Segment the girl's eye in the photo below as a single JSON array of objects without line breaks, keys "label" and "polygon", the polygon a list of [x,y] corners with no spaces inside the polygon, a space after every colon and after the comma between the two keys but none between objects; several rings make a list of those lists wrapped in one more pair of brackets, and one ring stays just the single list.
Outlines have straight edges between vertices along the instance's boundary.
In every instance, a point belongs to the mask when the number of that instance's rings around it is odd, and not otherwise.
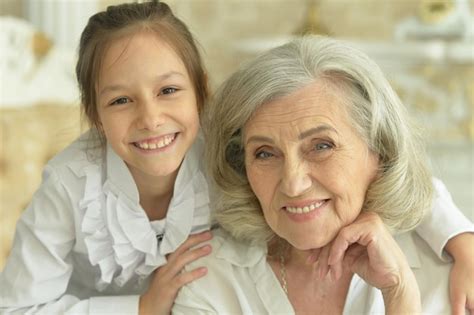
[{"label": "girl's eye", "polygon": [[162,89],[160,94],[166,95],[167,94],[172,94],[178,91],[177,90],[177,89],[173,87],[169,87]]},{"label": "girl's eye", "polygon": [[115,100],[110,104],[112,105],[120,105],[128,103],[128,98],[124,97],[120,97],[122,98],[119,98]]},{"label": "girl's eye", "polygon": [[258,152],[257,152],[255,156],[256,156],[256,159],[259,159],[263,160],[273,157],[273,154],[269,152],[265,151],[260,151]]},{"label": "girl's eye", "polygon": [[326,150],[331,149],[333,148],[332,144],[325,142],[321,142],[316,144],[315,145],[314,147],[316,151]]}]

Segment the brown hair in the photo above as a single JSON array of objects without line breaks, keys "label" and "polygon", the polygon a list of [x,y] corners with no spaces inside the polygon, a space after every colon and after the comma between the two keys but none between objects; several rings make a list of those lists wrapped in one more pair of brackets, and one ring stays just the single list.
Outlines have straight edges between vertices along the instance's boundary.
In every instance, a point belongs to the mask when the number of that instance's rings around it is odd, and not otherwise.
[{"label": "brown hair", "polygon": [[128,34],[144,30],[149,30],[154,32],[174,49],[184,64],[194,86],[198,109],[200,113],[208,97],[207,76],[195,40],[186,25],[174,15],[167,4],[155,0],[150,2],[138,3],[127,3],[114,6],[109,6],[106,10],[91,16],[81,36],[79,48],[79,56],[76,68],[76,74],[81,95],[81,101],[84,113],[92,127],[99,129],[99,122],[97,106],[96,84],[102,60],[107,47],[112,40],[122,37]]}]

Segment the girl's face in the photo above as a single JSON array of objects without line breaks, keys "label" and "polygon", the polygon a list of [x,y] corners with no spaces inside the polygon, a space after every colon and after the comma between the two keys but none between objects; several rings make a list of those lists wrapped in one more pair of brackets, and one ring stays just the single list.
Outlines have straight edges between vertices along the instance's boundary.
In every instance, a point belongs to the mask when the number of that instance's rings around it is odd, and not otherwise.
[{"label": "girl's face", "polygon": [[99,74],[97,88],[97,104],[100,123],[107,140],[114,150],[126,162],[135,180],[138,176],[145,178],[175,175],[187,151],[195,140],[199,126],[199,120],[194,86],[182,61],[171,47],[152,32],[140,32],[115,40],[106,51]]}]

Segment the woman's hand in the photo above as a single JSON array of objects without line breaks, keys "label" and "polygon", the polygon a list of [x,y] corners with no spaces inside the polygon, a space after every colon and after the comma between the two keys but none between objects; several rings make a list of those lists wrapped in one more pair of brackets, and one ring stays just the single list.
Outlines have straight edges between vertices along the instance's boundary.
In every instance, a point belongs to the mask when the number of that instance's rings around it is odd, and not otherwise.
[{"label": "woman's hand", "polygon": [[186,272],[182,272],[183,268],[189,263],[194,261],[201,257],[208,255],[212,250],[209,244],[198,248],[192,248],[202,243],[209,240],[213,237],[210,231],[205,232],[190,236],[176,251],[167,257],[168,263],[158,268],[154,273],[154,277],[147,292],[140,297],[139,310],[139,314],[151,314],[155,315],[170,314],[175,299],[180,288],[189,283],[204,276],[207,272],[207,268],[203,267],[197,268],[191,271]]},{"label": "woman's hand", "polygon": [[474,233],[463,233],[451,239],[448,243],[445,248],[451,255],[454,259],[454,263],[452,267],[449,280],[450,284],[450,298],[453,315],[465,314],[465,307],[469,310],[471,314],[474,314]]},{"label": "woman's hand", "polygon": [[356,273],[369,284],[380,289],[383,295],[387,313],[415,313],[421,311],[421,305],[419,289],[415,278],[402,251],[378,215],[374,213],[361,213],[353,223],[341,229],[329,248],[324,248],[320,251],[318,268],[323,276],[327,270],[333,280],[339,279],[342,274],[343,268],[347,268],[352,272]]}]

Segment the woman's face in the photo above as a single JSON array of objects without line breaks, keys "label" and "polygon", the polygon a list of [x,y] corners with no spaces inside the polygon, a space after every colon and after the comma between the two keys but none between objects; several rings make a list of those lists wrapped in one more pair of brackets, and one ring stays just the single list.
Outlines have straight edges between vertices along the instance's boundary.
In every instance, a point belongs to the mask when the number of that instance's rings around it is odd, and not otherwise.
[{"label": "woman's face", "polygon": [[320,81],[316,82],[287,96],[268,103],[260,107],[244,127],[244,141],[246,170],[249,182],[260,203],[265,219],[273,231],[297,248],[303,250],[318,248],[328,244],[336,235],[341,228],[354,221],[361,210],[368,187],[376,176],[378,165],[377,156],[369,150],[367,146],[352,126],[340,91]]}]

